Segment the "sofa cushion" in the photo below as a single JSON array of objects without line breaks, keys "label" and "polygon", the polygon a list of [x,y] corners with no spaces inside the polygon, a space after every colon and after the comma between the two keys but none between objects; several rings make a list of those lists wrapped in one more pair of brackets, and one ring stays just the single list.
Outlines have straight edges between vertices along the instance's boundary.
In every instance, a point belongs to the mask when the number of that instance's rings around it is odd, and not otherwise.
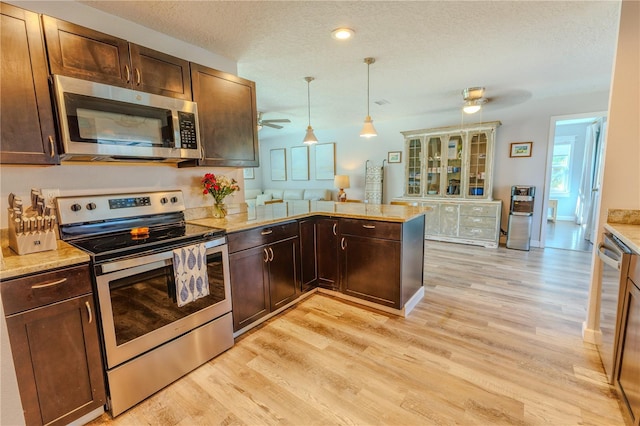
[{"label": "sofa cushion", "polygon": [[259,194],[256,198],[256,206],[258,206],[265,205],[265,201],[269,201],[272,200],[272,195],[270,194]]},{"label": "sofa cushion", "polygon": [[244,193],[245,197],[245,200],[254,199],[256,199],[258,195],[262,194],[262,190],[258,189],[245,189]]},{"label": "sofa cushion", "polygon": [[318,201],[321,200],[331,200],[331,191],[324,189],[305,189],[303,199],[306,200]]},{"label": "sofa cushion", "polygon": [[272,199],[283,199],[283,190],[281,189],[266,189],[262,192],[266,195],[271,195],[272,197]]},{"label": "sofa cushion", "polygon": [[283,193],[283,199],[286,200],[302,200],[305,190],[303,189],[285,189]]}]

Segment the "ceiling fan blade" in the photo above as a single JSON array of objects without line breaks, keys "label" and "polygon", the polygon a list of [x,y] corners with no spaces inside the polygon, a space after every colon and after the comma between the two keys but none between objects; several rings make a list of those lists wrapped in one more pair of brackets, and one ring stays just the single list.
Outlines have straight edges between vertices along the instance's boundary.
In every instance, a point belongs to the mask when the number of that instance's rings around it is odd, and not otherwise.
[{"label": "ceiling fan blade", "polygon": [[281,129],[284,127],[279,125],[268,123],[270,122],[264,121],[261,123],[264,127],[265,126],[277,129]]},{"label": "ceiling fan blade", "polygon": [[263,123],[275,123],[273,122],[282,123],[288,123],[292,122],[288,119],[268,119],[266,120],[262,120]]}]

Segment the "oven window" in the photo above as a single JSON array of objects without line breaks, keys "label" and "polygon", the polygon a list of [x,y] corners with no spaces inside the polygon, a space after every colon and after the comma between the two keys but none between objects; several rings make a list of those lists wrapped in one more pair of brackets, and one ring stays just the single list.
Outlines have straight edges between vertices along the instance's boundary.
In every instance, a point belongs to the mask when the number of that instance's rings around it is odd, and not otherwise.
[{"label": "oven window", "polygon": [[178,308],[175,297],[176,290],[172,265],[115,280],[109,282],[110,294],[117,345],[121,345],[206,308],[221,302],[229,296],[225,294],[223,262],[221,253],[214,253],[207,256],[210,294]]},{"label": "oven window", "polygon": [[69,93],[65,93],[64,97],[71,140],[78,142],[114,145],[142,146],[147,147],[173,147],[173,124],[170,110],[142,105],[128,103]]}]

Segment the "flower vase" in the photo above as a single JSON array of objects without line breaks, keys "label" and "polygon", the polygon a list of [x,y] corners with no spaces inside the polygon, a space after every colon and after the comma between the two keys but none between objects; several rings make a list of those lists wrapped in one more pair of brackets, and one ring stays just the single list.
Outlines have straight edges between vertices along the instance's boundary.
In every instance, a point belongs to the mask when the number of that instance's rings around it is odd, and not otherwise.
[{"label": "flower vase", "polygon": [[227,215],[226,206],[222,203],[214,203],[213,205],[212,214],[214,218],[223,218]]}]

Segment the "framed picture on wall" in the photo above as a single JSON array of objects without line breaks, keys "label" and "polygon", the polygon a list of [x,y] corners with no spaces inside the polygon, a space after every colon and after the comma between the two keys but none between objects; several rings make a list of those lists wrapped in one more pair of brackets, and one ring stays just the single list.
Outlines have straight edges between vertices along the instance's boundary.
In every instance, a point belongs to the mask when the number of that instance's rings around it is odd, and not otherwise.
[{"label": "framed picture on wall", "polygon": [[394,151],[392,152],[388,152],[388,163],[401,163],[401,155],[402,155],[401,151]]},{"label": "framed picture on wall", "polygon": [[244,168],[243,171],[243,175],[244,179],[255,179],[254,168]]},{"label": "framed picture on wall", "polygon": [[309,180],[309,152],[307,146],[300,146],[296,147],[291,147],[291,180]]},{"label": "framed picture on wall", "polygon": [[510,144],[510,157],[531,157],[532,153],[532,142],[516,142]]},{"label": "framed picture on wall", "polygon": [[286,166],[286,150],[283,148],[280,149],[273,149],[270,151],[271,167],[271,181],[287,181]]},{"label": "framed picture on wall", "polygon": [[323,144],[315,144],[315,158],[316,180],[333,180],[335,175],[335,143],[327,143]]}]

